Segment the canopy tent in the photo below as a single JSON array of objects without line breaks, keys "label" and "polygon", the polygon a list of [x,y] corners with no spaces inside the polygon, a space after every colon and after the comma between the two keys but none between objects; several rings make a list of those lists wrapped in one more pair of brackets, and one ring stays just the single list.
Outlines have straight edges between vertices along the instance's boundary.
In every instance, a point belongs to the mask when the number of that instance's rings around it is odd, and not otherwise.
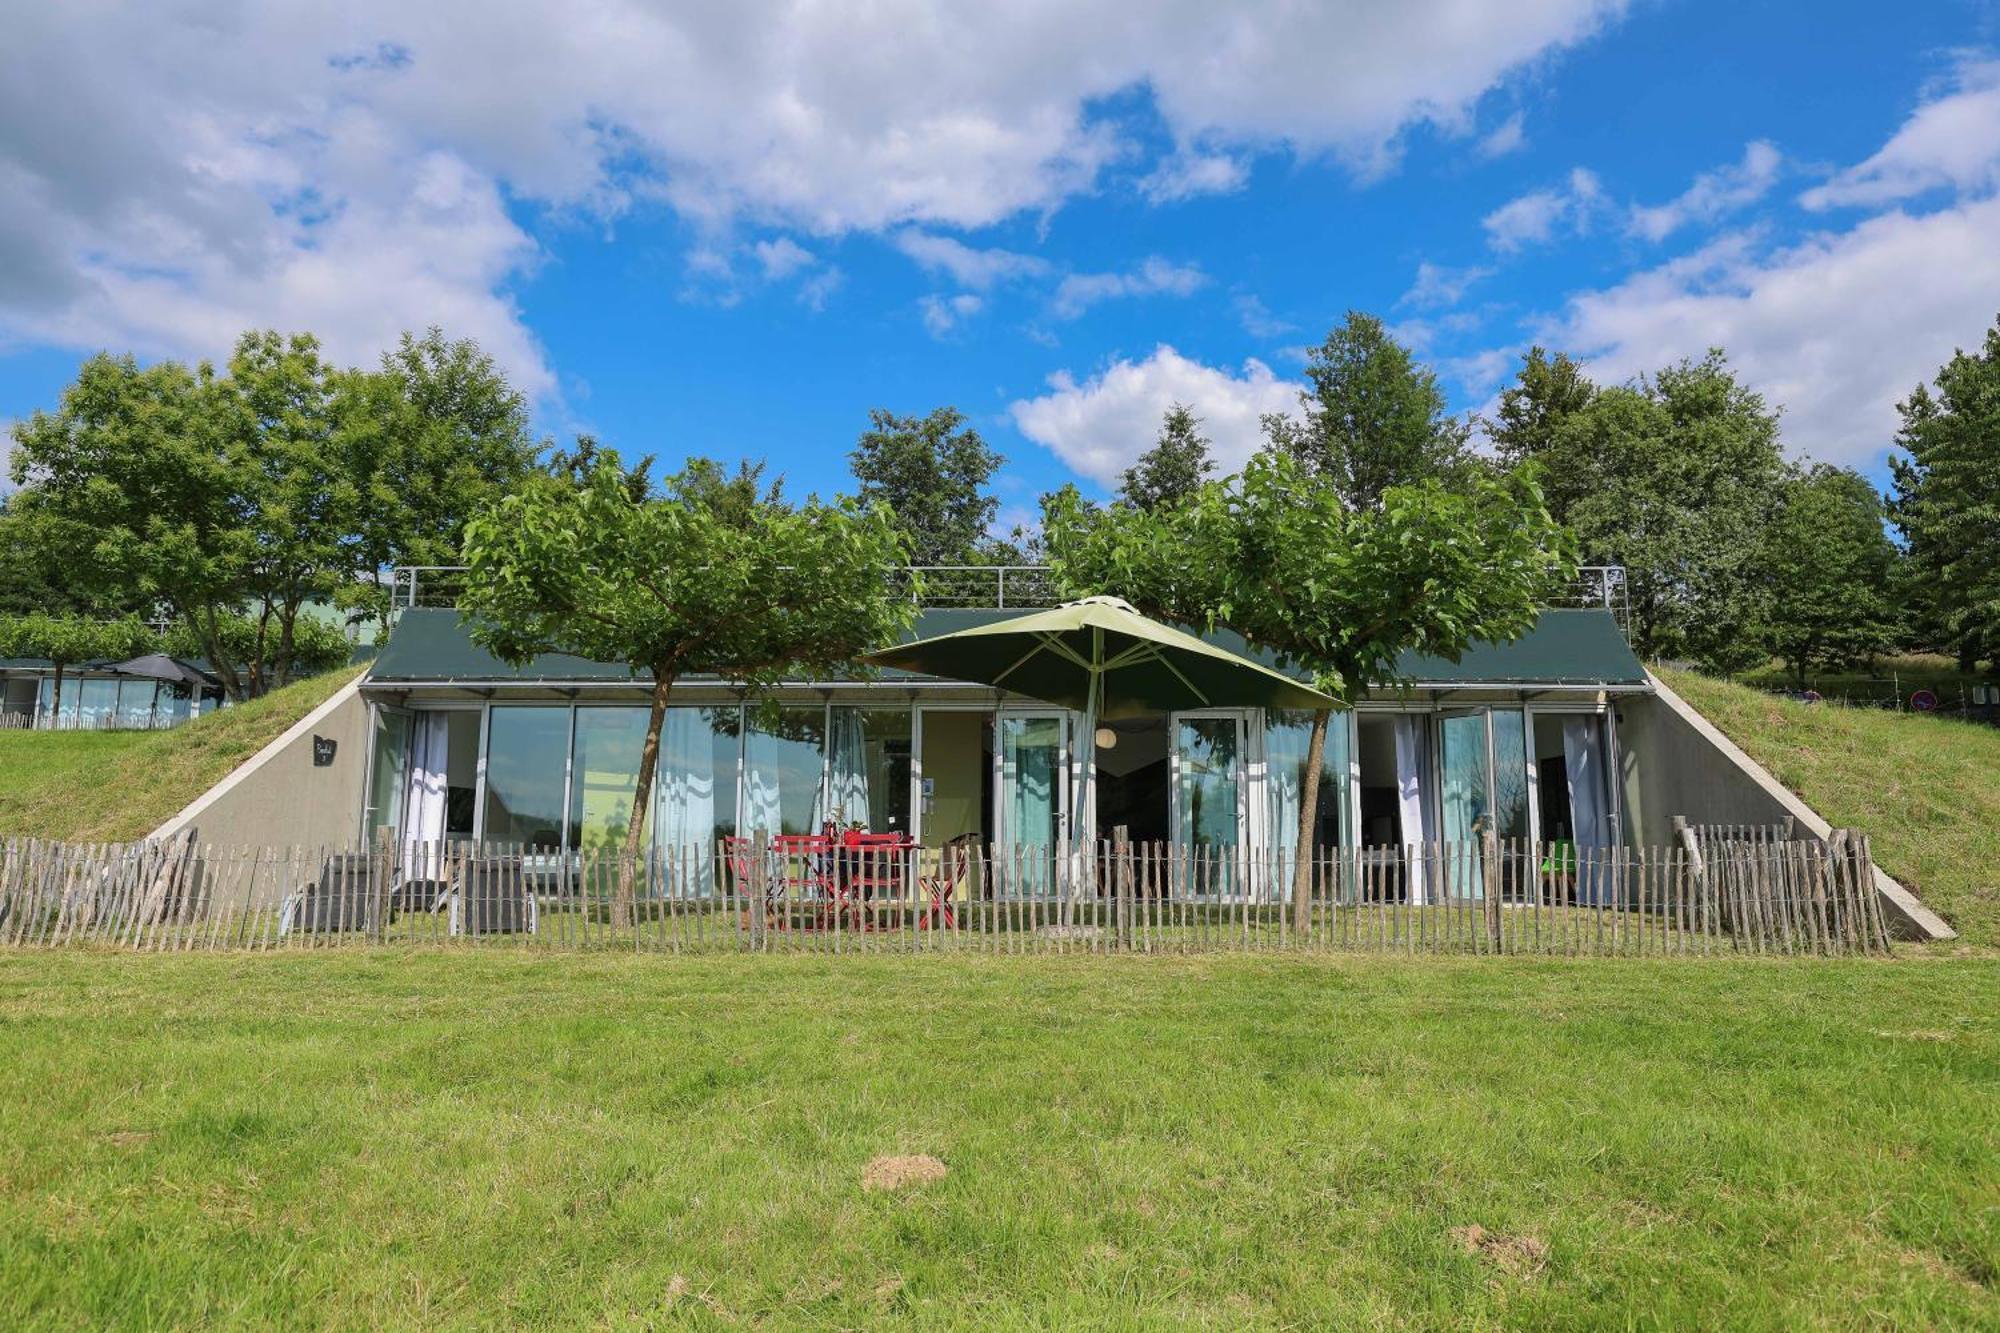
[{"label": "canopy tent", "polygon": [[[988,684],[1081,712],[1082,718],[1071,812],[1084,811],[1098,721],[1147,713],[1215,707],[1254,707],[1315,710],[1338,707],[1338,701],[1279,672],[1142,615],[1120,598],[1091,597],[1057,607],[878,651],[861,659],[872,665]],[[1070,840],[1081,846],[1089,842],[1080,817],[1073,816]]]}]

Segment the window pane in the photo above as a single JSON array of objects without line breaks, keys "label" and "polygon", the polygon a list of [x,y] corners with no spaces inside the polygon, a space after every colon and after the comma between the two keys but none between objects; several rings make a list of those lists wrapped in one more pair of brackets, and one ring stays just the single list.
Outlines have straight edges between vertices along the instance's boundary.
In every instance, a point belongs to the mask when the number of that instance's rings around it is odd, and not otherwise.
[{"label": "window pane", "polygon": [[1496,834],[1502,838],[1526,838],[1529,834],[1529,810],[1525,724],[1522,709],[1495,709],[1491,712],[1494,761],[1494,813]]},{"label": "window pane", "polygon": [[81,716],[85,724],[108,725],[116,716],[118,681],[114,679],[94,678],[82,681],[79,692]]},{"label": "window pane", "polygon": [[820,705],[766,705],[752,705],[745,710],[749,725],[746,752],[745,828],[784,834],[802,834],[818,832],[824,743],[825,711]]},{"label": "window pane", "polygon": [[575,712],[575,734],[570,814],[572,846],[586,849],[605,848],[622,849],[628,831],[649,709],[622,707],[579,707]]},{"label": "window pane", "polygon": [[886,708],[836,706],[832,711],[828,818],[847,827],[859,827],[876,832],[908,833],[910,826],[909,798],[911,771],[912,713],[909,707]]},{"label": "window pane", "polygon": [[1001,825],[1003,842],[1016,847],[1055,849],[1061,845],[1058,822],[1062,799],[1064,719],[1002,714],[999,723],[1002,764]]},{"label": "window pane", "polygon": [[1240,777],[1239,752],[1239,726],[1236,719],[1205,717],[1180,720],[1175,739],[1179,753],[1182,842],[1197,848],[1233,846],[1239,843],[1238,804]]},{"label": "window pane", "polygon": [[153,707],[157,686],[155,681],[142,679],[127,679],[118,682],[117,714],[119,725],[137,728],[151,726],[153,719]]},{"label": "window pane", "polygon": [[[519,844],[530,849],[553,850],[562,847],[565,798],[564,785],[570,726],[568,706],[496,706],[490,712],[485,805],[484,839],[498,843]],[[392,714],[384,714],[384,728],[377,733],[377,755],[397,745],[398,719]]]},{"label": "window pane", "polygon": [[[1267,714],[1265,734],[1268,806],[1268,837],[1273,848],[1289,853],[1297,847],[1300,810],[1312,723],[1311,712],[1273,710]],[[1350,784],[1350,712],[1337,712],[1329,719],[1312,839],[1314,848],[1337,846],[1343,841]]]},{"label": "window pane", "polygon": [[657,769],[654,843],[663,848],[710,848],[714,840],[735,835],[741,709],[733,706],[669,707],[664,720]]}]

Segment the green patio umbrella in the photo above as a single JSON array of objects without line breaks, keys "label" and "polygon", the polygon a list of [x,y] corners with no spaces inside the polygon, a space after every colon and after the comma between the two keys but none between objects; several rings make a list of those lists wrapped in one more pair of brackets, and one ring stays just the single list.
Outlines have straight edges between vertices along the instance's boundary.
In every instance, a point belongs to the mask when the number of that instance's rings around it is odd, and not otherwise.
[{"label": "green patio umbrella", "polygon": [[1094,762],[1095,732],[1099,719],[1209,707],[1334,708],[1338,701],[1279,672],[1145,616],[1117,597],[1093,597],[986,625],[878,651],[863,657],[868,664],[993,685],[1082,713],[1078,773],[1069,810],[1082,811],[1085,785]]}]

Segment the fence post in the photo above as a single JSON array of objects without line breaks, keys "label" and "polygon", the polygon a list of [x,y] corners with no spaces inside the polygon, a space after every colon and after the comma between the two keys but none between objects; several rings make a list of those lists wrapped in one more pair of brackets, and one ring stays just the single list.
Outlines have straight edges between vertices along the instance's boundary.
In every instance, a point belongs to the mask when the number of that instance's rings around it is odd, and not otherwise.
[{"label": "fence post", "polygon": [[759,827],[752,835],[750,901],[746,906],[752,951],[762,951],[766,945],[767,912],[769,905],[768,887],[770,870],[768,862],[770,854],[770,838],[768,830]]},{"label": "fence post", "polygon": [[1119,950],[1129,952],[1131,947],[1132,848],[1129,839],[1128,825],[1114,826],[1112,840],[1113,879],[1115,895],[1116,931],[1115,940]]},{"label": "fence post", "polygon": [[1499,845],[1496,830],[1489,824],[1482,832],[1483,889],[1485,922],[1490,952],[1497,954],[1502,952],[1503,939],[1500,895],[1502,879],[1499,857]]}]

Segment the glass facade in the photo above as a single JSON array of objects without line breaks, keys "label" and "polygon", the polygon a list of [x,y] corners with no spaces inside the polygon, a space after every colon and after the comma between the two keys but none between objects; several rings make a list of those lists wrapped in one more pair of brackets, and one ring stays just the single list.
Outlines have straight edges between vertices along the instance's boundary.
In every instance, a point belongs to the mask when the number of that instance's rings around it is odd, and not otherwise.
[{"label": "glass facade", "polygon": [[649,711],[642,707],[591,707],[576,709],[570,791],[571,846],[587,850],[623,848],[630,823]]},{"label": "glass facade", "polygon": [[821,801],[825,746],[826,713],[822,705],[752,704],[745,709],[746,731],[744,768],[745,778],[743,824],[745,832],[793,835],[817,833],[827,816]]},{"label": "glass facade", "polygon": [[907,707],[889,708],[835,705],[829,712],[827,818],[845,828],[857,827],[874,832],[910,833],[910,800],[913,711]]},{"label": "glass facade", "polygon": [[[953,713],[924,708],[928,741],[921,807],[913,783],[913,743],[918,704],[788,702],[673,706],[664,718],[647,841],[653,847],[703,845],[741,833],[812,834],[833,822],[877,832],[920,832],[927,844],[945,823],[1018,847],[1060,847],[1069,802],[1070,715],[1009,709],[966,713],[977,725],[952,732]],[[1478,842],[1489,829],[1501,839],[1608,841],[1616,820],[1604,773],[1606,724],[1600,715],[1500,706],[1428,712],[1335,713],[1329,726],[1312,838],[1314,847],[1417,841]],[[628,826],[647,717],[643,706],[497,703],[486,709],[484,756],[467,752],[463,781],[469,801],[473,758],[485,759],[479,794],[480,837],[539,850],[620,848]],[[1155,798],[1183,846],[1206,849],[1249,845],[1289,854],[1296,850],[1311,714],[1249,711],[1177,715],[1168,726],[1175,780]],[[400,784],[390,772],[410,762],[412,723],[378,713],[375,769],[370,775],[370,821],[392,820]],[[1483,891],[1482,867],[1466,862],[1445,886],[1462,895]],[[83,682],[71,697],[80,712],[95,706],[84,695]],[[948,796],[956,813],[948,819],[932,806]],[[1371,816],[1385,825],[1381,837],[1366,836]]]},{"label": "glass facade", "polygon": [[[1312,726],[1312,713],[1274,710],[1266,714],[1265,735],[1267,834],[1272,847],[1290,853],[1297,848],[1302,798]],[[1323,753],[1323,762],[1311,843],[1314,848],[1333,847],[1348,841],[1351,780],[1352,713],[1338,711],[1330,717]]]},{"label": "glass facade", "polygon": [[566,706],[508,706],[492,708],[489,719],[483,834],[484,840],[543,851],[561,849],[565,844],[565,778],[569,757],[571,710]]}]

